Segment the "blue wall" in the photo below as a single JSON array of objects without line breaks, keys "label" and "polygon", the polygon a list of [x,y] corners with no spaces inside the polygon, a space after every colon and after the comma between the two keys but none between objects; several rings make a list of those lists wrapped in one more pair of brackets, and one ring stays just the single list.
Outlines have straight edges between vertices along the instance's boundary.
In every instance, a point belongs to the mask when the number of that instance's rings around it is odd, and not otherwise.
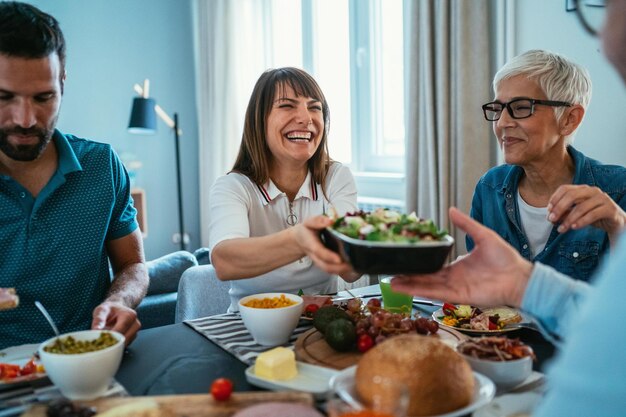
[{"label": "blue wall", "polygon": [[58,126],[60,130],[83,137],[111,144],[119,154],[132,153],[143,164],[136,177],[136,186],[146,190],[148,231],[144,244],[147,259],[151,259],[179,249],[179,245],[172,242],[172,235],[178,231],[176,188],[175,151],[173,132],[160,120],[157,135],[146,136],[131,135],[127,131],[132,99],[136,94],[132,88],[135,83],[141,84],[144,78],[150,78],[150,94],[170,115],[178,111],[182,131],[181,149],[184,207],[186,230],[191,236],[190,251],[199,246],[198,157],[196,101],[194,75],[192,8],[190,1],[158,0],[57,0],[53,1],[31,0],[30,3],[53,15],[59,20],[67,42],[67,80]]}]

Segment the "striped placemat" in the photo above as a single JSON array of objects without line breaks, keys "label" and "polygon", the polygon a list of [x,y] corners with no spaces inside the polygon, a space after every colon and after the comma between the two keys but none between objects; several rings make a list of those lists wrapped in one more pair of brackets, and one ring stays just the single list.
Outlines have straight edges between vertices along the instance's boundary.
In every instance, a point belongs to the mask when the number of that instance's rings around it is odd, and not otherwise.
[{"label": "striped placemat", "polygon": [[[255,362],[256,357],[262,352],[268,350],[268,346],[262,346],[255,343],[251,335],[245,327],[239,313],[226,313],[223,314],[185,321],[184,323],[246,364],[251,365]],[[298,336],[311,328],[312,324],[312,320],[300,320],[289,341],[284,347],[293,348],[296,340]]]}]

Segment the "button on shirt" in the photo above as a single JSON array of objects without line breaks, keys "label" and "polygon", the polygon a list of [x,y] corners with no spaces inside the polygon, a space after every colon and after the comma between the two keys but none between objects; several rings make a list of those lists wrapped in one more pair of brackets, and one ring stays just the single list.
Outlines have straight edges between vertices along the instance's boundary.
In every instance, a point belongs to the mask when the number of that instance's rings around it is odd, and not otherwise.
[{"label": "button on shirt", "polygon": [[[557,271],[580,280],[588,281],[599,264],[604,254],[608,252],[609,246],[608,235],[604,230],[591,226],[576,230],[570,230],[562,234],[557,232],[557,226],[553,226],[544,249],[533,257],[520,219],[519,208],[516,197],[520,180],[524,171],[520,166],[502,165],[491,169],[480,179],[475,189],[470,214],[476,220],[495,231],[521,253],[526,259],[539,262],[554,267]],[[584,155],[570,145],[567,149],[575,165],[573,184],[584,184],[597,187],[609,195],[622,209],[626,211],[626,168],[613,165],[605,165]],[[466,245],[469,252],[474,246],[473,239],[466,237]]]},{"label": "button on shirt", "polygon": [[[339,216],[356,209],[356,188],[352,174],[348,168],[338,163],[332,163],[326,179],[326,192],[328,199],[324,197],[321,185],[314,183],[310,171],[293,201],[291,211],[288,197],[270,179],[267,184],[257,185],[246,176],[238,173],[231,173],[217,179],[210,192],[210,248],[214,247],[220,242],[228,239],[264,236],[284,230],[290,226],[286,221],[292,210],[300,223],[306,219],[318,215],[331,214],[334,209]],[[229,311],[236,311],[239,299],[247,295],[271,291],[297,293],[300,288],[307,294],[327,293],[336,289],[335,276],[330,275],[316,267],[307,256],[302,259],[257,277],[232,281],[229,293],[231,300]],[[263,253],[258,253],[260,263],[263,258]]]},{"label": "button on shirt", "polygon": [[128,174],[110,145],[82,139],[55,131],[53,140],[58,152],[58,169],[35,199],[27,190],[9,176],[0,174],[0,287],[15,287],[20,297],[20,307],[0,313],[0,348],[27,343],[38,343],[53,336],[52,330],[34,304],[37,299],[46,307],[62,332],[86,329],[90,328],[93,308],[103,301],[110,285],[110,278],[105,242],[128,235],[137,228],[130,192]]}]

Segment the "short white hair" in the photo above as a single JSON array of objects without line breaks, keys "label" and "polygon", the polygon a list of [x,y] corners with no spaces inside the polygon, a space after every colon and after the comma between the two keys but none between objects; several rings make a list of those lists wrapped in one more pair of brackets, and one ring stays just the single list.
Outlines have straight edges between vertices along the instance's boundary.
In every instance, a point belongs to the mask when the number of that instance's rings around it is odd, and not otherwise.
[{"label": "short white hair", "polygon": [[[522,75],[536,82],[549,100],[562,101],[574,104],[579,104],[586,110],[591,99],[592,85],[589,73],[586,69],[563,56],[549,51],[541,50],[530,50],[512,58],[496,73],[493,82],[494,93],[501,81],[517,76]],[[565,113],[565,107],[554,107],[555,115],[558,121]],[[574,132],[566,138],[568,145],[573,140]]]}]

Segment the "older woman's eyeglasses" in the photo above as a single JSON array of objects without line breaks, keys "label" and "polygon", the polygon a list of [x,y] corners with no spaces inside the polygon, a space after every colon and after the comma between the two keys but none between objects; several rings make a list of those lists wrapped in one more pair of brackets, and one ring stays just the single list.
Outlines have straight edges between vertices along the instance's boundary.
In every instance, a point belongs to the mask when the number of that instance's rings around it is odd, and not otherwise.
[{"label": "older woman's eyeglasses", "polygon": [[506,108],[510,116],[515,119],[522,119],[530,117],[534,113],[535,105],[544,105],[558,107],[568,107],[572,104],[562,101],[542,100],[526,98],[518,98],[505,103],[496,100],[492,102],[484,104],[482,107],[485,119],[489,121],[496,121],[500,119],[503,110]]},{"label": "older woman's eyeglasses", "polygon": [[593,36],[597,36],[603,24],[606,11],[606,0],[574,0],[573,2],[575,10],[580,22],[586,31]]}]

